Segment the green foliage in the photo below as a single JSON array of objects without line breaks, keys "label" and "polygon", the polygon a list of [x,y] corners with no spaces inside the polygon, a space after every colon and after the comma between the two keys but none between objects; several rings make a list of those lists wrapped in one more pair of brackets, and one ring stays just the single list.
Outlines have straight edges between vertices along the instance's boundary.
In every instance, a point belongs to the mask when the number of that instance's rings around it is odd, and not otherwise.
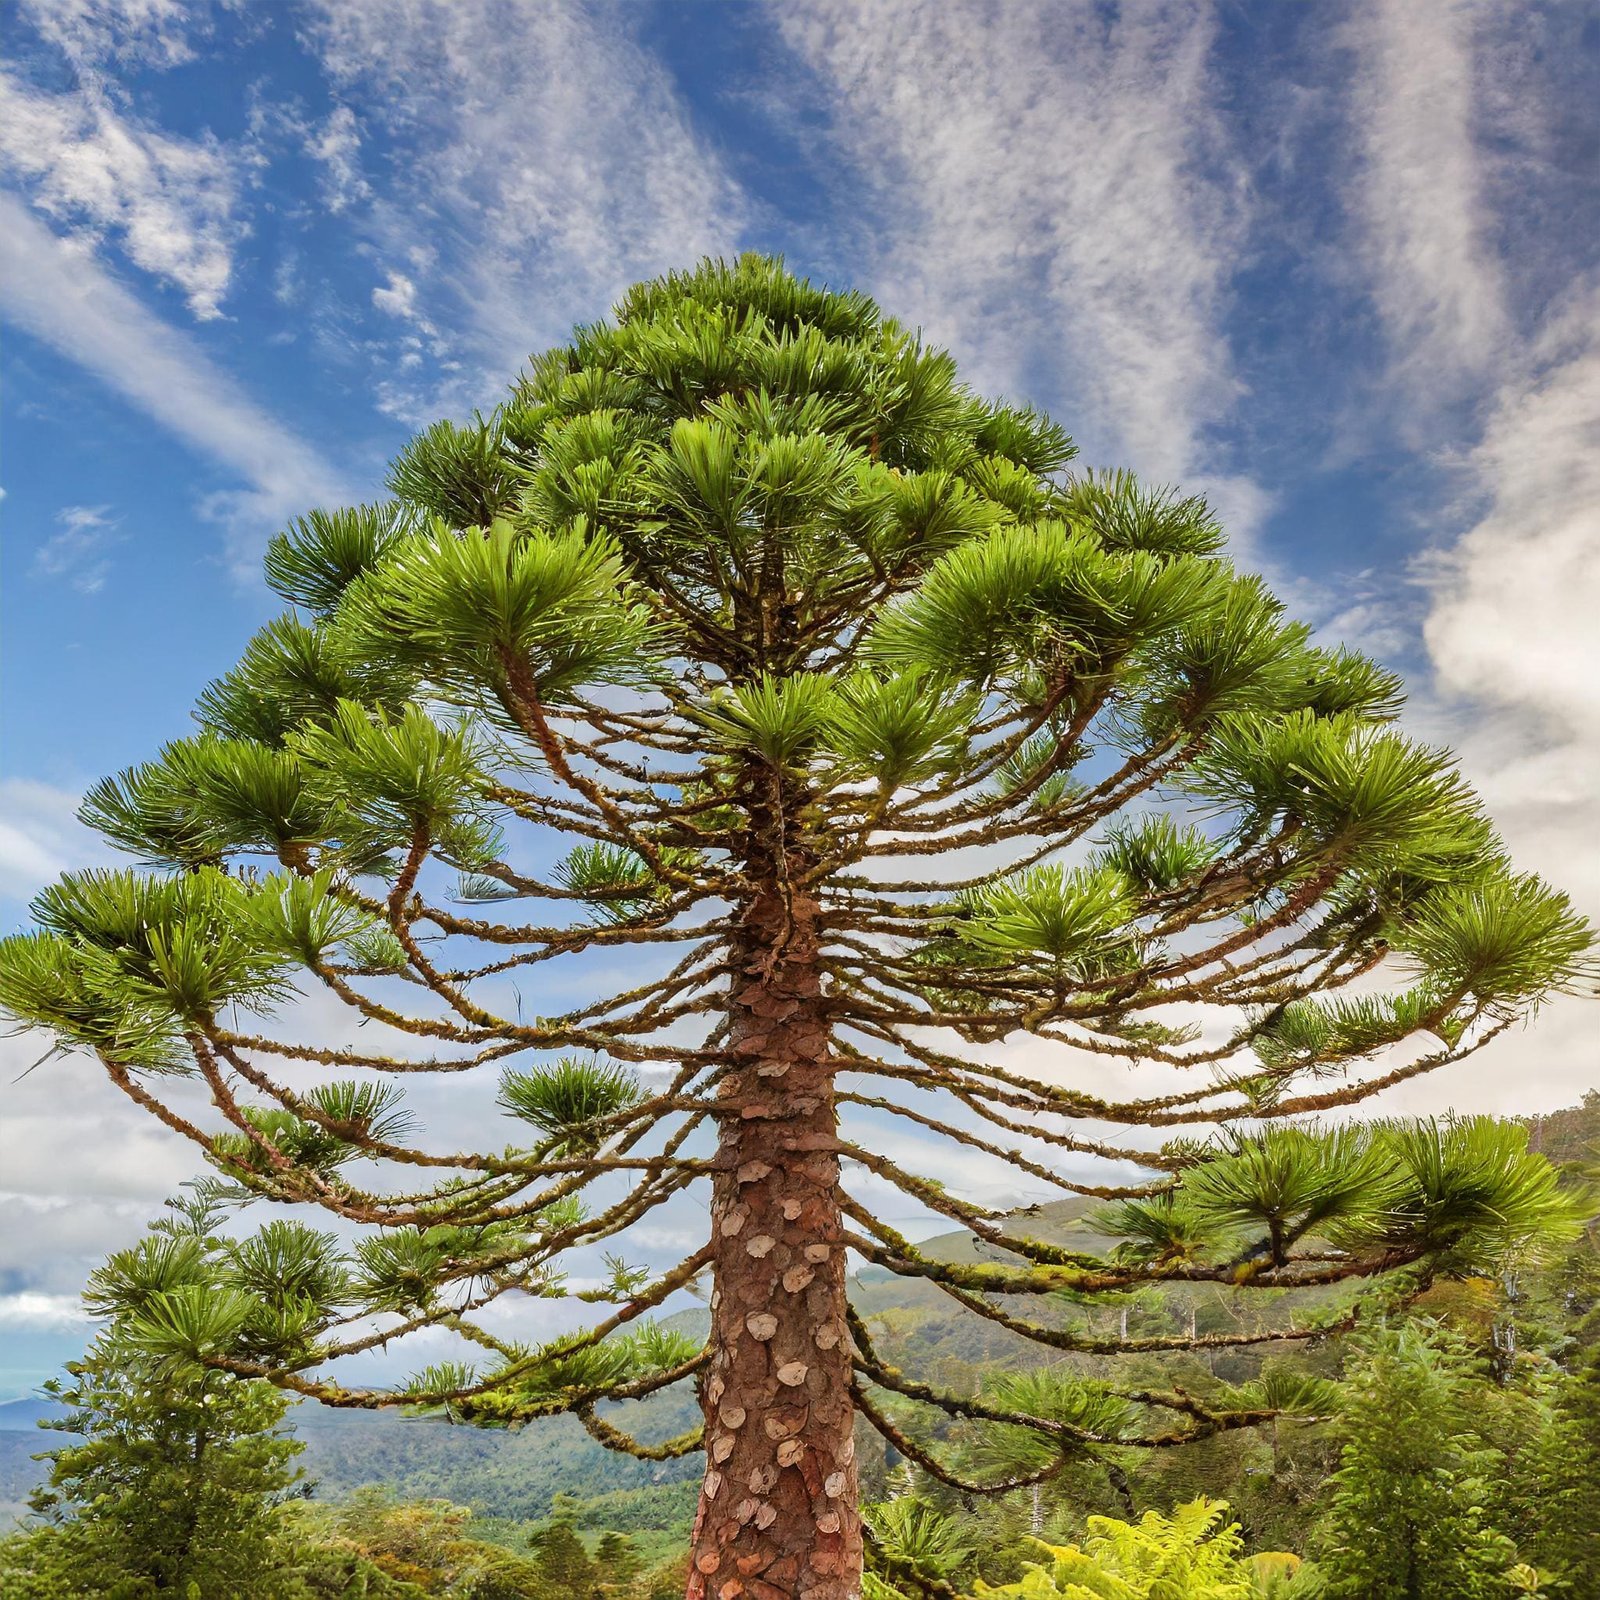
[{"label": "green foliage", "polygon": [[566,1056],[551,1065],[529,1070],[509,1070],[503,1075],[499,1099],[502,1109],[537,1128],[547,1138],[540,1148],[548,1154],[559,1150],[574,1153],[596,1150],[604,1134],[593,1125],[636,1104],[644,1095],[635,1075],[622,1066]]},{"label": "green foliage", "polygon": [[508,662],[528,672],[546,703],[557,702],[582,683],[638,683],[645,678],[652,628],[648,613],[633,597],[618,551],[605,539],[588,537],[581,526],[555,533],[529,532],[499,520],[480,535],[462,537],[440,529],[401,540],[347,591],[333,624],[352,651],[421,671],[436,689],[474,706],[507,690]]},{"label": "green foliage", "polygon": [[346,847],[361,864],[383,851],[438,840],[449,853],[471,859],[491,846],[492,832],[482,816],[482,792],[486,782],[475,738],[468,726],[445,728],[414,704],[394,718],[344,700],[326,724],[309,724],[291,737],[291,747],[306,769],[308,785],[346,820],[342,829]]},{"label": "green foliage", "polygon": [[1127,471],[1086,472],[1074,478],[1055,501],[1056,509],[1071,526],[1088,530],[1105,548],[1126,551],[1144,551],[1165,556],[1214,554],[1226,542],[1220,523],[1202,497],[1182,497],[1172,490],[1142,486]]},{"label": "green foliage", "polygon": [[1187,1207],[1220,1230],[1233,1228],[1265,1233],[1273,1262],[1283,1262],[1289,1247],[1310,1232],[1338,1229],[1353,1236],[1381,1223],[1400,1193],[1388,1152],[1367,1129],[1349,1126],[1316,1133],[1299,1128],[1272,1127],[1239,1142],[1238,1149],[1191,1169],[1182,1176],[1182,1191]]},{"label": "green foliage", "polygon": [[1534,1544],[1540,1561],[1559,1573],[1564,1587],[1556,1591],[1575,1600],[1600,1600],[1600,1350],[1591,1350],[1578,1368],[1564,1379],[1556,1396],[1554,1423],[1544,1448],[1540,1488],[1541,1531]]},{"label": "green foliage", "polygon": [[1015,957],[1044,958],[1056,967],[1093,975],[1108,965],[1129,964],[1129,923],[1133,902],[1129,884],[1121,874],[1107,868],[1068,869],[1054,864],[1032,868],[967,893],[962,899],[961,936],[983,950]]},{"label": "green foliage", "polygon": [[972,1554],[971,1547],[962,1542],[961,1529],[931,1507],[910,1496],[864,1508],[864,1514],[880,1556],[892,1572],[905,1572],[919,1580],[950,1579]]},{"label": "green foliage", "polygon": [[1181,826],[1165,813],[1146,818],[1126,821],[1113,826],[1106,844],[1095,858],[1123,875],[1146,894],[1166,893],[1203,872],[1216,858],[1218,847],[1197,828]]},{"label": "green foliage", "polygon": [[1096,675],[1111,669],[1135,649],[1167,634],[1215,589],[1219,569],[1189,557],[1166,562],[1145,552],[1121,553],[1108,550],[1091,537],[1054,521],[1005,528],[961,545],[934,564],[913,596],[899,603],[877,621],[868,643],[872,654],[897,665],[923,667],[981,685],[1046,668]]},{"label": "green foliage", "polygon": [[258,851],[275,855],[319,839],[335,825],[332,814],[308,789],[294,756],[269,745],[209,734],[165,746],[156,762],[138,767],[91,787],[80,810],[80,819],[149,861],[194,865],[217,862],[227,851]]},{"label": "green foliage", "polygon": [[1590,938],[1566,896],[1531,877],[1500,873],[1467,885],[1452,886],[1429,896],[1396,932],[1395,945],[1414,958],[1442,992],[1472,994],[1495,1015],[1514,1016],[1519,1001],[1547,990],[1550,971],[1580,971]]},{"label": "green foliage", "polygon": [[555,882],[575,895],[593,903],[602,915],[613,920],[624,919],[650,903],[661,891],[662,885],[648,864],[631,849],[601,842],[576,845],[554,868],[552,875]]},{"label": "green foliage", "polygon": [[1493,1464],[1472,1431],[1470,1388],[1460,1362],[1448,1346],[1413,1326],[1370,1338],[1362,1361],[1350,1375],[1339,1427],[1341,1454],[1319,1558],[1332,1600],[1466,1600],[1504,1593],[1503,1575],[1516,1558],[1510,1541],[1485,1523],[1483,1475]]},{"label": "green foliage", "polygon": [[1149,1199],[1125,1201],[1105,1209],[1100,1218],[1107,1232],[1120,1237],[1117,1253],[1122,1259],[1143,1260],[1164,1264],[1197,1260],[1229,1242],[1236,1235],[1212,1213],[1190,1203],[1186,1190],[1168,1189]]},{"label": "green foliage", "polygon": [[412,518],[401,503],[394,502],[328,511],[316,510],[291,522],[288,530],[272,538],[263,561],[266,579],[276,591],[292,603],[324,616],[335,610],[348,586],[380,561],[411,528]]},{"label": "green foliage", "polygon": [[155,1369],[136,1339],[115,1328],[98,1337],[82,1360],[69,1365],[70,1381],[48,1383],[45,1390],[71,1409],[62,1424],[84,1440],[53,1453],[48,1486],[35,1497],[34,1508],[49,1524],[33,1537],[27,1564],[62,1580],[64,1593],[136,1600],[161,1593],[224,1594],[246,1600],[276,1600],[283,1592],[276,1573],[287,1557],[283,1502],[299,1476],[292,1463],[301,1446],[278,1433],[287,1401],[269,1386],[213,1372]]},{"label": "green foliage", "polygon": [[[266,624],[250,641],[236,667],[202,692],[195,717],[204,728],[223,738],[279,745],[287,734],[306,723],[327,720],[342,700],[354,701],[397,712],[416,689],[415,676],[389,660],[362,655],[327,622],[306,623],[289,613]],[[93,825],[101,826],[98,810]]]},{"label": "green foliage", "polygon": [[286,995],[287,955],[268,947],[255,920],[254,894],[263,891],[207,867],[173,879],[102,870],[67,876],[39,896],[33,909],[43,932],[0,940],[0,1002],[15,1014],[52,1029],[63,1042],[107,1048],[126,1063],[158,1072],[183,1065],[182,1028],[231,1003],[265,1009]]},{"label": "green foliage", "polygon": [[391,1600],[420,1600],[424,1596],[443,1596],[453,1600],[565,1600],[569,1592],[537,1558],[475,1536],[471,1510],[439,1498],[401,1503],[380,1488],[368,1487],[336,1506],[300,1506],[295,1517],[296,1559],[279,1575],[286,1595],[348,1600],[371,1596]]},{"label": "green foliage", "polygon": [[498,414],[487,420],[478,415],[468,427],[441,420],[423,432],[399,455],[389,474],[389,488],[406,504],[422,507],[453,529],[485,527],[513,507],[521,475],[506,449],[505,419]]},{"label": "green foliage", "polygon": [[1059,1596],[1069,1600],[1249,1600],[1268,1592],[1243,1560],[1237,1525],[1223,1525],[1226,1504],[1202,1499],[1176,1508],[1170,1518],[1150,1511],[1135,1525],[1107,1517],[1089,1518],[1089,1535],[1081,1546],[1042,1546],[1047,1560],[1032,1563],[1022,1581],[996,1588],[980,1583],[977,1594],[1027,1600],[1047,1600]]},{"label": "green foliage", "polygon": [[1284,1264],[1293,1245],[1318,1236],[1347,1249],[1432,1261],[1435,1271],[1462,1276],[1483,1272],[1513,1250],[1532,1258],[1576,1239],[1592,1209],[1592,1196],[1527,1149],[1527,1129],[1488,1117],[1445,1121],[1395,1122],[1321,1129],[1270,1125],[1185,1169],[1176,1188],[1147,1201],[1128,1201],[1103,1213],[1105,1226],[1128,1237],[1124,1253],[1151,1261],[1191,1260],[1244,1244],[1241,1260]]},{"label": "green foliage", "polygon": [[834,715],[835,691],[832,682],[821,674],[801,674],[779,679],[768,677],[723,692],[700,713],[698,718],[720,746],[732,752],[749,751],[774,768],[792,767],[809,757],[823,741]]},{"label": "green foliage", "polygon": [[603,1581],[609,1585],[626,1588],[640,1575],[642,1564],[632,1539],[627,1534],[609,1530],[600,1539],[595,1551],[594,1564]]},{"label": "green foliage", "polygon": [[1134,1420],[1134,1406],[1102,1383],[1085,1379],[1081,1373],[1069,1367],[1057,1366],[987,1375],[982,1393],[991,1404],[1013,1415],[1063,1425],[1075,1432],[1068,1436],[1036,1429],[987,1423],[976,1426],[966,1452],[979,1472],[999,1479],[1018,1478],[1045,1470],[1060,1461],[1102,1453]]},{"label": "green foliage", "polygon": [[583,1597],[593,1593],[598,1577],[595,1567],[583,1545],[568,1522],[557,1519],[535,1538],[536,1561],[541,1572],[559,1594]]},{"label": "green foliage", "polygon": [[1423,989],[1388,995],[1345,997],[1323,1002],[1298,999],[1262,1016],[1251,1045],[1262,1064],[1274,1070],[1299,1069],[1358,1058],[1424,1030],[1451,1044],[1459,1040],[1463,1031],[1460,1022],[1442,1013],[1439,996]]},{"label": "green foliage", "polygon": [[1577,1238],[1593,1208],[1593,1195],[1564,1181],[1551,1164],[1528,1152],[1525,1128],[1485,1116],[1442,1122],[1397,1123],[1384,1128],[1383,1140],[1400,1165],[1406,1185],[1384,1222],[1374,1231],[1378,1243],[1434,1254],[1445,1269],[1461,1273],[1492,1268],[1510,1250],[1534,1257]]},{"label": "green foliage", "polygon": [[828,745],[839,756],[844,773],[869,777],[885,792],[959,767],[979,707],[975,698],[918,669],[881,676],[866,671],[854,674],[839,683],[830,720]]}]

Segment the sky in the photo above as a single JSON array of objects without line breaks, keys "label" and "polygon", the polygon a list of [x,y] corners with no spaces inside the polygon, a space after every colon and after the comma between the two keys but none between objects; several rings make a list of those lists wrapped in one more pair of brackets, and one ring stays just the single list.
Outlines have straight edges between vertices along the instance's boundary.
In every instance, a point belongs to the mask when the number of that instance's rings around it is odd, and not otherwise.
[{"label": "sky", "polygon": [[[833,285],[858,287],[953,351],[976,388],[1045,407],[1076,436],[1083,459],[1207,493],[1225,516],[1236,552],[1321,631],[1405,672],[1412,732],[1456,747],[1518,858],[1600,917],[1600,17],[1595,5],[1456,0],[1182,3],[643,0],[610,5],[532,0],[7,0],[0,71],[0,480],[5,528],[0,686],[0,931],[25,926],[29,897],[62,870],[109,858],[72,815],[85,785],[188,731],[189,706],[278,605],[258,575],[265,540],[305,508],[377,496],[387,461],[420,425],[492,405],[528,357],[605,312],[628,283],[707,255],[760,248]],[[190,1149],[120,1098],[91,1062],[36,1060],[38,1040],[0,1037],[0,1397],[27,1389],[84,1339],[77,1289],[106,1250],[125,1244],[194,1167]],[[1600,1080],[1600,1008],[1564,1000],[1448,1075],[1391,1093],[1377,1110],[1533,1112],[1571,1103]]]}]

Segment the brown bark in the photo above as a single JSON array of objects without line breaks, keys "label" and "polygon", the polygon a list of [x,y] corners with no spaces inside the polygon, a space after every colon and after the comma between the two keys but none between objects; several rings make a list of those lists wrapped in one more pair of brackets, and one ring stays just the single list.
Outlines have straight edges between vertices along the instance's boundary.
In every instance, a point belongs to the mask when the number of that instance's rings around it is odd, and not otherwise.
[{"label": "brown bark", "polygon": [[858,1600],[863,1548],[853,1434],[852,1347],[846,1321],[845,1255],[840,1207],[833,1058],[817,963],[816,901],[773,885],[746,907],[732,991],[728,1045],[734,1066],[720,1089],[724,1115],[711,1211],[715,1264],[710,1361],[702,1384],[708,1465],[693,1534],[687,1600]]}]

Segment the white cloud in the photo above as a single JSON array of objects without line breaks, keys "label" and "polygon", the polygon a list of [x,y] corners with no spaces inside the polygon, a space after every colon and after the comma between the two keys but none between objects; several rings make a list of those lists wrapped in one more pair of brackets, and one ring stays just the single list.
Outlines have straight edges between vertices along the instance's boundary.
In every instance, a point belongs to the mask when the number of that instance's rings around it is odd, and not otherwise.
[{"label": "white cloud", "polygon": [[1550,321],[1533,349],[1532,371],[1508,384],[1495,400],[1482,439],[1470,456],[1469,470],[1488,500],[1487,513],[1442,561],[1435,604],[1425,635],[1445,688],[1493,703],[1525,709],[1558,732],[1600,750],[1600,677],[1597,673],[1597,621],[1600,617],[1600,289],[1575,295]]},{"label": "white cloud", "polygon": [[[411,174],[374,205],[375,225],[389,255],[411,259],[407,290],[393,282],[380,308],[455,330],[463,372],[453,383],[441,369],[431,380],[442,396],[420,393],[426,374],[409,383],[418,411],[444,404],[462,408],[492,396],[532,352],[562,338],[634,280],[732,247],[743,204],[716,155],[692,130],[667,71],[631,37],[626,12],[532,3],[488,7],[423,0],[316,0],[309,35],[341,92],[369,125],[380,122],[411,163]],[[419,242],[437,247],[436,263],[408,254]],[[408,396],[391,392],[386,408],[403,414]]]},{"label": "white cloud", "polygon": [[[87,1275],[111,1251],[134,1243],[166,1198],[205,1165],[193,1147],[115,1090],[97,1060],[79,1054],[39,1060],[49,1051],[50,1039],[36,1032],[0,1036],[0,1091],[5,1109],[0,1121],[0,1166],[6,1188],[0,1194],[0,1278],[19,1289],[63,1296],[77,1293]],[[163,1089],[185,1115],[203,1114],[204,1089],[168,1085]]]},{"label": "white cloud", "polygon": [[417,316],[417,304],[416,287],[413,280],[401,273],[392,270],[387,273],[387,285],[372,290],[372,303],[379,310],[404,320],[414,320]]},{"label": "white cloud", "polygon": [[208,6],[187,0],[21,0],[20,12],[44,40],[58,48],[79,67],[92,66],[114,58],[157,67],[173,67],[193,59],[192,35],[209,30]]},{"label": "white cloud", "polygon": [[[1419,7],[1402,0],[1371,0],[1347,25],[1359,67],[1351,105],[1366,157],[1351,183],[1363,261],[1392,349],[1386,382],[1407,397],[1406,431],[1444,466],[1452,490],[1431,520],[1436,545],[1418,565],[1427,605],[1420,629],[1436,674],[1434,703],[1419,706],[1418,717],[1452,739],[1519,859],[1574,891],[1587,910],[1600,914],[1600,824],[1593,799],[1600,790],[1600,376],[1600,279],[1570,279],[1567,294],[1545,310],[1517,305],[1500,223],[1511,198],[1497,173],[1507,121],[1521,113],[1485,96],[1508,47],[1499,13],[1475,0]],[[1467,422],[1441,407],[1440,401],[1465,401]],[[1517,257],[1538,256],[1544,245],[1529,240]],[[1520,182],[1538,184],[1537,167],[1525,167]],[[1538,149],[1538,131],[1512,129]],[[1513,336],[1519,323],[1534,327],[1531,339]]]},{"label": "white cloud", "polygon": [[111,570],[107,550],[119,540],[119,519],[108,516],[109,506],[67,506],[57,513],[58,531],[36,550],[32,566],[35,573],[46,577],[66,579],[74,589],[86,594],[99,592]]},{"label": "white cloud", "polygon": [[1353,188],[1376,303],[1395,351],[1396,371],[1411,396],[1434,402],[1459,396],[1492,367],[1510,333],[1501,265],[1484,245],[1491,228],[1483,165],[1475,140],[1480,101],[1474,84],[1482,62],[1476,46],[1485,8],[1480,0],[1442,0],[1422,6],[1412,0],[1372,0],[1350,19],[1347,36],[1359,61],[1350,111],[1364,157]]},{"label": "white cloud", "polygon": [[77,1296],[66,1294],[53,1294],[36,1291],[23,1291],[9,1294],[0,1294],[0,1327],[19,1329],[46,1329],[70,1331],[84,1327],[91,1321]]},{"label": "white cloud", "polygon": [[1460,743],[1469,766],[1520,857],[1578,895],[1588,912],[1600,918],[1600,653],[1600,334],[1600,283],[1574,295],[1551,319],[1534,348],[1530,372],[1505,384],[1466,467],[1485,504],[1479,521],[1431,564],[1432,603],[1423,631],[1442,692],[1455,707]]},{"label": "white cloud", "polygon": [[38,838],[27,827],[0,815],[0,893],[25,899],[39,886],[59,874],[66,864],[65,860],[52,852],[48,843]]},{"label": "white cloud", "polygon": [[0,779],[0,897],[24,901],[71,866],[93,865],[108,859],[106,843],[76,820],[80,795],[37,780],[11,777]]},{"label": "white cloud", "polygon": [[[855,164],[868,188],[874,280],[886,304],[955,349],[980,387],[1041,397],[1076,428],[1088,459],[1126,463],[1158,479],[1226,474],[1205,440],[1207,428],[1225,418],[1241,390],[1221,327],[1232,261],[1242,243],[1246,206],[1227,161],[1209,65],[1216,24],[1209,6],[1125,6],[1110,18],[1099,8],[1028,3],[999,7],[823,0],[778,13],[784,36],[818,75],[835,115],[834,150]],[[1246,519],[1260,515],[1259,489],[1238,479],[1218,485]]]},{"label": "white cloud", "polygon": [[208,509],[229,525],[240,566],[252,569],[260,535],[289,514],[319,502],[349,498],[339,475],[315,450],[248,397],[184,335],[159,319],[86,254],[55,237],[16,197],[0,192],[0,314],[77,362],[207,458],[239,474],[245,487],[210,497]]},{"label": "white cloud", "polygon": [[238,187],[233,161],[214,139],[175,139],[117,111],[103,91],[92,85],[61,94],[40,91],[0,71],[0,163],[27,188],[37,208],[74,228],[88,241],[113,232],[130,262],[180,290],[194,316],[205,321],[218,316],[232,276],[232,248],[244,230],[234,213]]},{"label": "white cloud", "polygon": [[354,113],[348,106],[338,105],[319,128],[307,131],[303,147],[321,166],[321,190],[324,202],[330,212],[338,215],[352,205],[370,197],[372,191],[361,170],[360,161],[361,133]]},{"label": "white cloud", "polygon": [[[1600,280],[1564,273],[1568,291],[1546,308],[1523,282],[1560,265],[1570,241],[1507,232],[1509,220],[1549,193],[1539,187],[1561,164],[1538,112],[1539,71],[1522,60],[1519,97],[1501,92],[1509,56],[1525,42],[1502,10],[1469,0],[1417,7],[1404,0],[1372,0],[1347,25],[1359,67],[1351,107],[1365,153],[1351,186],[1362,261],[1391,348],[1386,388],[1403,397],[1402,433],[1442,465],[1450,490],[1430,518],[1434,547],[1417,565],[1425,608],[1420,629],[1436,679],[1411,713],[1414,727],[1454,745],[1517,861],[1569,892],[1583,912],[1600,919],[1600,609]],[[1523,1112],[1570,1102],[1600,1075],[1600,1054],[1591,1003],[1561,1000],[1463,1066],[1385,1097],[1399,1111],[1460,1107]],[[1508,165],[1507,141],[1523,153]]]}]

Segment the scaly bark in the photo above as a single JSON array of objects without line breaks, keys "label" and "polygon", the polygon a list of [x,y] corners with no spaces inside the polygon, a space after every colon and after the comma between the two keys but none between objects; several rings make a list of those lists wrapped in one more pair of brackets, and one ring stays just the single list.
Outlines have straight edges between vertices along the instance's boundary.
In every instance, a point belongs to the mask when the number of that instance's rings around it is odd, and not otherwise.
[{"label": "scaly bark", "polygon": [[730,1000],[729,1050],[735,1066],[720,1089],[724,1114],[711,1211],[715,1259],[710,1358],[701,1393],[706,1423],[707,1469],[693,1535],[687,1600],[858,1600],[863,1550],[853,1432],[852,1347],[845,1317],[845,1255],[840,1207],[833,1054],[817,962],[818,906],[808,895],[771,883],[745,909]]}]

